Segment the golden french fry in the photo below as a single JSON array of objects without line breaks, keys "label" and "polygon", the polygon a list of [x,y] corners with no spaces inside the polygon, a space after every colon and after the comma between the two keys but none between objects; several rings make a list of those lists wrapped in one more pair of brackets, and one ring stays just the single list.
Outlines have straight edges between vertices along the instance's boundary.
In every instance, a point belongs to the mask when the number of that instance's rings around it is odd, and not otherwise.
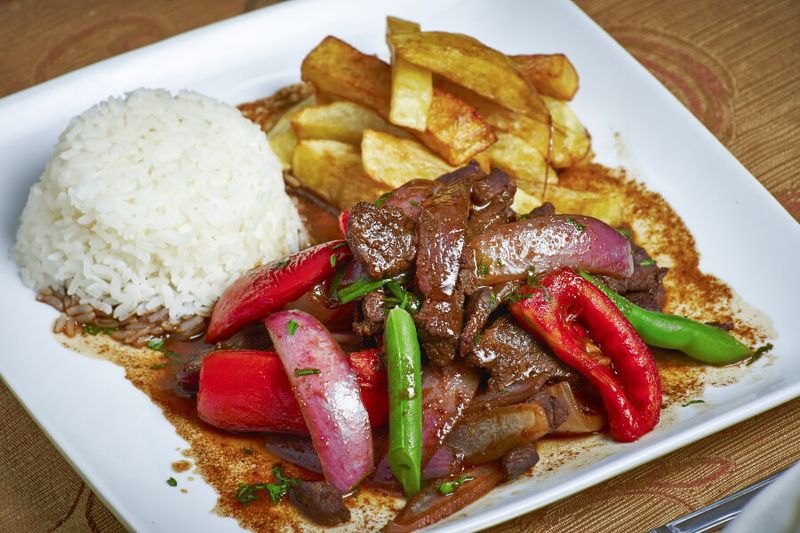
[{"label": "golden french fry", "polygon": [[545,55],[541,54],[532,54],[530,55],[515,55],[510,57],[514,65],[523,78],[533,85],[540,94],[568,101],[573,98],[579,87],[579,80],[577,72],[572,64],[566,56],[562,54]]},{"label": "golden french fry", "polygon": [[510,59],[500,52],[489,47],[472,37],[457,33],[435,32],[416,32],[391,35],[389,39],[393,46],[396,55],[414,64],[425,68],[473,91],[506,108],[547,123],[548,110],[533,87],[519,74]]},{"label": "golden french fry", "polygon": [[392,76],[391,99],[389,121],[393,124],[424,132],[426,128],[426,120],[433,96],[433,88],[432,73],[428,70],[413,64],[396,55],[389,36],[396,34],[420,32],[420,26],[416,23],[389,16],[387,20],[387,41],[391,54],[391,72]]},{"label": "golden french fry", "polygon": [[557,183],[558,179],[556,172],[548,166],[544,156],[534,147],[512,134],[497,132],[497,142],[487,150],[492,166],[496,167],[515,178],[518,188],[528,193],[536,193],[541,192],[546,178],[549,184]]},{"label": "golden french fry", "polygon": [[265,133],[269,132],[281,117],[292,107],[313,95],[313,88],[310,84],[298,83],[281,88],[271,96],[236,106],[245,117],[260,125]]},{"label": "golden french fry", "polygon": [[297,143],[297,139],[291,125],[292,120],[295,115],[303,109],[314,104],[315,97],[312,95],[288,109],[277,121],[267,134],[268,141],[273,151],[281,162],[283,170],[287,170],[291,167],[292,153]]},{"label": "golden french fry", "polygon": [[581,214],[600,219],[612,226],[620,226],[624,224],[624,209],[625,201],[624,194],[613,190],[599,191],[576,190],[557,185],[547,187],[546,200],[552,203],[558,213]]},{"label": "golden french fry", "polygon": [[479,153],[472,158],[478,163],[480,167],[483,172],[488,174],[491,170],[491,159],[489,153],[490,148]]},{"label": "golden french fry", "polygon": [[361,146],[361,154],[364,170],[370,177],[391,189],[397,188],[407,182],[416,179],[434,179],[455,169],[421,144],[413,140],[400,138],[384,132],[366,130],[363,135]]},{"label": "golden french fry", "polygon": [[385,131],[399,137],[410,138],[409,134],[402,130],[391,125],[371,109],[349,101],[336,101],[329,104],[306,107],[294,116],[291,124],[298,139],[326,139],[339,141],[359,146],[363,132],[367,129]]},{"label": "golden french fry", "polygon": [[311,189],[322,198],[337,208],[344,210],[361,201],[372,202],[382,194],[388,192],[391,188],[370,178],[364,171],[358,149],[350,144],[329,140],[301,140],[294,149],[292,160],[292,173],[304,187]]},{"label": "golden french fry", "polygon": [[551,158],[551,163],[558,168],[564,168],[572,166],[582,160],[591,149],[591,139],[587,131],[570,107],[567,102],[549,97],[543,96],[542,98],[550,111],[554,126],[553,137],[553,152]]},{"label": "golden french fry", "polygon": [[526,214],[535,208],[541,205],[542,201],[536,196],[526,192],[519,188],[518,187],[515,194],[512,209],[519,214]]},{"label": "golden french fry", "polygon": [[[348,44],[333,37],[327,37],[305,57],[301,70],[303,80],[313,83],[317,89],[330,95],[352,101],[373,109],[385,119],[389,118],[391,94],[391,69],[386,63],[375,57],[363,54]],[[412,132],[430,148],[452,165],[461,165],[494,142],[495,138],[492,129],[470,105],[453,96],[435,88],[426,120],[426,132]]]}]

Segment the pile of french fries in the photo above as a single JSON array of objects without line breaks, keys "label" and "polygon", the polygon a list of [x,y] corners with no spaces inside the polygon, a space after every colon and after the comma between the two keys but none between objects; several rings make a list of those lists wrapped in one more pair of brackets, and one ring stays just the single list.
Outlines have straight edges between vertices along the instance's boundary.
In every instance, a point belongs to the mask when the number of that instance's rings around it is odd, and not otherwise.
[{"label": "pile of french fries", "polygon": [[496,166],[516,179],[518,191],[513,208],[522,214],[541,204],[544,195],[559,211],[588,214],[616,224],[622,219],[620,198],[605,194],[571,190],[559,185],[557,171],[592,160],[590,136],[568,104],[578,89],[578,76],[571,62],[563,54],[507,56],[464,34],[422,31],[418,23],[387,17],[386,39],[391,55],[391,64],[359,51],[336,37],[327,37],[305,57],[301,67],[302,80],[313,87],[313,94],[288,107],[276,121],[269,121],[268,137],[286,172],[334,206],[345,209],[360,201],[370,201],[412,179],[433,179],[475,159],[486,171]]}]

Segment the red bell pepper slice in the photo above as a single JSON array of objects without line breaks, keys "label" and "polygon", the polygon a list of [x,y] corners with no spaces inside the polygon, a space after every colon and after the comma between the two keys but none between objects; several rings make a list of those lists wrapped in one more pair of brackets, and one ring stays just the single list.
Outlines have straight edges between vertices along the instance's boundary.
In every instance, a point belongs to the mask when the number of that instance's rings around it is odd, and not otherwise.
[{"label": "red bell pepper slice", "polygon": [[[309,432],[281,361],[277,354],[273,352],[251,350],[222,350],[210,354],[203,360],[197,395],[197,411],[200,418],[211,425],[225,430],[247,432],[272,432],[308,435]],[[348,359],[355,372],[363,401],[373,429],[384,425],[388,422],[388,396],[385,370],[381,367],[377,348],[351,353]]]},{"label": "red bell pepper slice", "polygon": [[[647,346],[621,312],[600,290],[571,270],[562,269],[546,274],[536,286],[525,286],[521,291],[522,298],[510,305],[510,311],[520,323],[547,343],[557,356],[588,379],[598,390],[608,413],[610,434],[614,439],[624,442],[634,441],[654,428],[659,421],[662,398],[660,378],[655,362]],[[590,338],[612,362],[610,367],[595,359],[587,349]]]},{"label": "red bell pepper slice", "polygon": [[336,265],[351,258],[351,253],[344,240],[335,240],[306,249],[287,257],[250,270],[239,278],[224,291],[213,310],[205,337],[205,342],[212,344],[228,337],[246,325],[262,318],[286,304],[298,298],[319,283],[333,274]]}]

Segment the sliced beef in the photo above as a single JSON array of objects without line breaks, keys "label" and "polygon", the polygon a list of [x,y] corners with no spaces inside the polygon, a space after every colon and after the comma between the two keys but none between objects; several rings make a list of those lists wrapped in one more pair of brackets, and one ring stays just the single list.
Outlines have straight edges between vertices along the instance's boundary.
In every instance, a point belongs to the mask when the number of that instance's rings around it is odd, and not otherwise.
[{"label": "sliced beef", "polygon": [[490,391],[506,387],[520,380],[536,375],[565,379],[574,373],[550,353],[544,344],[540,342],[514,320],[508,316],[501,316],[481,334],[474,349],[467,357],[467,361],[476,366],[487,369],[491,375],[488,384]]},{"label": "sliced beef", "polygon": [[445,364],[454,359],[462,327],[464,295],[458,283],[461,255],[463,251],[470,212],[472,184],[485,176],[476,164],[471,164],[440,178],[443,186],[423,203],[417,227],[418,243],[415,283],[424,298],[421,308],[415,317],[423,348],[429,359],[436,364]]},{"label": "sliced beef", "polygon": [[267,350],[271,349],[272,345],[270,338],[263,324],[259,322],[244,327],[234,334],[226,339],[215,344],[213,350],[232,350],[236,349],[259,350]]},{"label": "sliced beef", "polygon": [[371,203],[361,202],[351,208],[349,214],[346,240],[354,256],[365,268],[367,275],[373,279],[380,279],[397,275],[407,270],[413,262],[417,252],[416,245],[416,225],[413,219],[409,218],[397,207],[377,207]]},{"label": "sliced beef", "polygon": [[610,276],[597,276],[603,283],[616,292],[625,297],[635,304],[650,310],[661,311],[665,300],[665,293],[663,283],[663,278],[669,269],[658,266],[654,263],[645,249],[631,242],[634,267],[634,273],[629,278],[614,278]]},{"label": "sliced beef", "polygon": [[429,360],[436,365],[444,365],[452,361],[455,356],[462,329],[464,296],[462,291],[456,291],[449,299],[445,300],[426,299],[423,303],[419,312],[415,315],[414,319],[417,326],[421,344]]},{"label": "sliced beef", "polygon": [[414,221],[418,221],[421,210],[421,204],[441,187],[441,183],[435,180],[418,179],[405,183],[400,187],[389,193],[379,201],[380,205],[386,208],[393,207],[402,210],[403,213]]},{"label": "sliced beef", "polygon": [[555,206],[550,202],[546,202],[541,205],[531,210],[525,217],[526,218],[537,216],[551,216],[556,214]]},{"label": "sliced beef", "polygon": [[361,336],[370,336],[380,334],[384,329],[385,322],[387,315],[383,292],[376,290],[365,295],[356,309],[357,316],[352,327],[354,334]]},{"label": "sliced beef", "polygon": [[344,504],[342,497],[330,484],[320,481],[312,482],[304,481],[292,486],[288,492],[289,499],[296,507],[313,521],[318,524],[326,526],[332,526],[350,521],[350,511]]},{"label": "sliced beef", "polygon": [[509,450],[501,459],[501,469],[506,480],[512,480],[526,473],[538,463],[539,456],[534,443]]},{"label": "sliced beef", "polygon": [[521,286],[521,282],[511,281],[491,287],[484,287],[473,293],[469,298],[466,313],[466,322],[462,331],[459,352],[462,357],[466,357],[474,348],[476,337],[484,328],[489,319],[492,312],[513,293]]},{"label": "sliced beef", "polygon": [[498,169],[494,169],[489,175],[475,182],[471,195],[472,206],[467,229],[467,242],[478,235],[496,226],[513,220],[514,213],[511,208],[516,190],[516,185],[513,179]]},{"label": "sliced beef", "polygon": [[562,425],[566,421],[568,414],[568,406],[563,403],[557,396],[545,389],[538,392],[531,401],[538,403],[543,407],[548,419],[550,431],[554,431]]}]

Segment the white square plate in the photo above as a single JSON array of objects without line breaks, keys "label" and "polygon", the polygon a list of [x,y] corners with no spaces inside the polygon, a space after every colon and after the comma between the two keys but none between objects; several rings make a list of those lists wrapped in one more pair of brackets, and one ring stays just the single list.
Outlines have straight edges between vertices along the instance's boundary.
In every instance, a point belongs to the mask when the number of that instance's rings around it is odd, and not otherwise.
[{"label": "white square plate", "polygon": [[796,325],[796,302],[800,294],[796,265],[800,264],[800,226],[701,124],[661,84],[573,4],[567,2],[510,0],[501,3],[481,0],[448,1],[297,0],[231,19],[104,61],[0,100],[0,295],[0,333],[4,341],[0,364],[3,378],[56,445],[126,524],[138,531],[238,531],[236,521],[211,513],[217,496],[205,482],[196,481],[187,495],[164,484],[177,449],[187,447],[154,404],[123,377],[123,369],[106,361],[79,356],[62,348],[48,332],[55,314],[49,307],[34,302],[34,294],[20,283],[16,267],[8,256],[28,190],[42,171],[58,135],[71,117],[98,101],[140,86],[195,89],[234,104],[257,98],[298,79],[301,58],[327,34],[335,34],[367,52],[385,56],[384,16],[391,13],[421,21],[424,28],[466,32],[507,53],[565,52],[576,65],[582,86],[572,106],[593,135],[594,147],[603,163],[620,164],[614,149],[614,132],[620,132],[636,162],[635,170],[648,187],[662,194],[682,217],[694,235],[702,255],[701,268],[727,281],[742,298],[771,317],[776,331],[774,364],[758,363],[736,384],[706,392],[703,407],[682,410],[677,417],[631,445],[609,444],[594,462],[566,465],[552,473],[500,488],[436,528],[448,532],[474,530],[495,524],[562,498],[800,395],[800,329]]}]

